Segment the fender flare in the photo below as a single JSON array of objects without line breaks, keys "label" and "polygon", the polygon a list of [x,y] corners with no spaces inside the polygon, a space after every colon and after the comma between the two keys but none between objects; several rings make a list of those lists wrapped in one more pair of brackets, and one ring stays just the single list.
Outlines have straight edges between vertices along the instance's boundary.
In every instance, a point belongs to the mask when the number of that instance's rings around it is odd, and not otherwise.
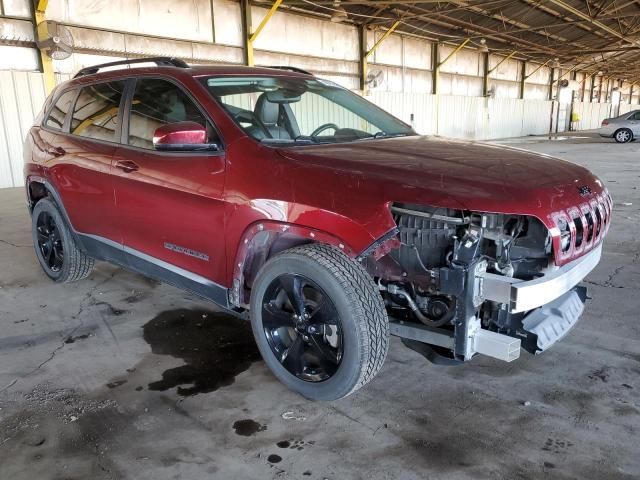
[{"label": "fender flare", "polygon": [[27,193],[29,213],[31,214],[35,203],[31,197],[31,189],[30,187],[32,183],[38,183],[42,184],[60,211],[61,214],[68,227],[71,234],[78,247],[84,252],[87,252],[78,233],[74,227],[67,212],[61,197],[56,188],[48,179],[35,175],[27,177],[25,182]]},{"label": "fender flare", "polygon": [[353,259],[357,258],[358,253],[346,243],[339,238],[326,232],[305,226],[270,220],[262,220],[253,223],[245,229],[236,250],[230,297],[231,303],[237,306],[246,308],[248,303],[244,297],[244,293],[240,287],[244,284],[246,263],[251,257],[252,250],[259,248],[261,241],[270,248],[277,239],[283,235],[291,235],[293,245],[308,243],[322,243],[334,246],[342,251],[349,257]]}]

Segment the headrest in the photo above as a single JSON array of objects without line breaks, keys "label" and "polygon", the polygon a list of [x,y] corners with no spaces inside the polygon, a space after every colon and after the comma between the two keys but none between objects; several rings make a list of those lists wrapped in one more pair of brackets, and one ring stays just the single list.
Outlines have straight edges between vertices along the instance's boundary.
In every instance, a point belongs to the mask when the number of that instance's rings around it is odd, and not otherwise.
[{"label": "headrest", "polygon": [[279,104],[275,103],[269,102],[266,96],[266,93],[262,93],[258,99],[256,103],[255,112],[256,116],[266,125],[272,124],[273,125],[277,124],[279,116]]}]

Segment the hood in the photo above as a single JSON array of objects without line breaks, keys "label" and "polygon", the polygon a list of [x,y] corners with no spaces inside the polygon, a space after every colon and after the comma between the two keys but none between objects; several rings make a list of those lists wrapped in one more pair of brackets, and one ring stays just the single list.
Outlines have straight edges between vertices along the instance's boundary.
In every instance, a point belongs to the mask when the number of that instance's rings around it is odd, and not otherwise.
[{"label": "hood", "polygon": [[331,169],[338,178],[349,179],[349,186],[364,184],[381,192],[386,200],[489,212],[534,215],[549,226],[554,226],[548,217],[550,213],[578,205],[590,199],[581,196],[580,187],[588,186],[594,196],[605,190],[600,180],[583,167],[553,157],[504,146],[431,137],[407,137],[360,141],[334,145],[328,144],[278,149],[280,155],[299,164],[300,168]]}]

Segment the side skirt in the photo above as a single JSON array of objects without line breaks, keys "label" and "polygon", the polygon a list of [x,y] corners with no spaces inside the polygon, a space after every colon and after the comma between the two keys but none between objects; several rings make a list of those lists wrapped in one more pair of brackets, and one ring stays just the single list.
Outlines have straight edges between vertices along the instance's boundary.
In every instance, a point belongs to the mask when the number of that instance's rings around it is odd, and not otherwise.
[{"label": "side skirt", "polygon": [[174,286],[191,292],[205,299],[213,302],[225,309],[238,313],[229,307],[228,289],[204,277],[175,266],[139,251],[122,245],[102,237],[86,234],[77,233],[83,248],[89,256],[108,262]]}]

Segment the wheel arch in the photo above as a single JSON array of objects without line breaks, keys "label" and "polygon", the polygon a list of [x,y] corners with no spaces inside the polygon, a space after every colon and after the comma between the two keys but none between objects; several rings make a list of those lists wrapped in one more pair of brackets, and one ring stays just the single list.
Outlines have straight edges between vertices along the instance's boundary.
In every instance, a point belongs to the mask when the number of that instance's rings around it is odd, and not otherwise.
[{"label": "wheel arch", "polygon": [[354,259],[358,256],[358,252],[340,238],[320,230],[305,226],[276,221],[258,221],[249,226],[243,234],[236,250],[230,296],[231,303],[237,306],[247,308],[249,301],[250,287],[258,272],[265,263],[276,254],[294,247],[306,244],[314,243],[331,245],[342,251],[349,257]]},{"label": "wheel arch", "polygon": [[54,185],[46,178],[38,176],[29,176],[26,180],[27,199],[29,211],[31,214],[37,202],[44,198],[50,198],[59,210],[63,218],[66,223],[73,238],[77,245],[84,251],[84,247],[75,229],[65,208],[60,195]]},{"label": "wheel arch", "polygon": [[615,140],[619,132],[624,131],[630,132],[629,133],[630,137],[629,142],[633,140],[635,137],[635,136],[632,129],[628,127],[618,127],[614,132],[612,136]]}]

